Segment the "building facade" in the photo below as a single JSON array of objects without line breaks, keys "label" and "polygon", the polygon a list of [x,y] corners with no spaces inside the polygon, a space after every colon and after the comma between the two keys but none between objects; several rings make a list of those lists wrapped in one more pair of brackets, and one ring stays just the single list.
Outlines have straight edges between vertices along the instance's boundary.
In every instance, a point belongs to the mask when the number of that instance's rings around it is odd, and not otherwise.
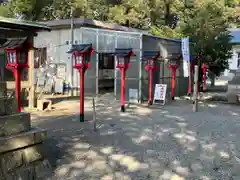
[{"label": "building facade", "polygon": [[238,28],[234,28],[236,29],[229,29],[230,33],[232,37],[232,38],[231,42],[233,46],[232,47],[232,58],[229,59],[229,69],[224,72],[224,76],[228,78],[225,79],[230,80],[235,76],[236,71],[240,69],[240,29]]},{"label": "building facade", "polygon": [[[112,89],[117,99],[120,97],[121,77],[120,71],[115,66],[116,58],[107,56],[105,54],[113,51],[117,48],[132,48],[136,56],[131,58],[130,63],[130,67],[127,72],[126,81],[126,100],[128,100],[128,95],[129,89],[137,89],[139,102],[146,100],[148,96],[148,73],[144,68],[144,61],[142,58],[143,51],[160,51],[162,58],[172,54],[181,54],[181,41],[179,40],[162,38],[152,36],[145,32],[136,29],[123,27],[121,26],[103,23],[96,21],[88,21],[84,19],[77,19],[74,24],[73,35],[70,26],[70,21],[62,20],[49,22],[45,23],[52,28],[52,32],[41,32],[34,40],[34,46],[38,48],[46,48],[46,59],[52,63],[64,65],[66,67],[62,77],[66,84],[70,84],[72,88],[78,90],[79,88],[79,73],[75,70],[72,71],[72,66],[71,55],[65,53],[70,49],[72,36],[74,44],[86,44],[91,43],[96,53],[91,57],[91,67],[87,71],[85,77],[85,84],[86,94],[95,95],[100,93],[102,89]],[[153,84],[162,83],[168,84],[169,90],[171,87],[171,72],[166,61],[163,60],[158,63],[158,69],[154,73],[154,80]],[[176,95],[183,95],[187,93],[187,78],[183,78],[183,71],[180,64],[177,75]]]}]

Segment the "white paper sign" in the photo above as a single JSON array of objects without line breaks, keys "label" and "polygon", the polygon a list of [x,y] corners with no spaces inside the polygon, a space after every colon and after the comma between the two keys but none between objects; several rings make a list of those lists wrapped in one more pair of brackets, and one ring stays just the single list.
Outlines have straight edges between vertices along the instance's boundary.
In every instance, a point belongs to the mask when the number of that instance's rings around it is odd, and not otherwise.
[{"label": "white paper sign", "polygon": [[182,44],[181,44],[183,59],[185,61],[190,61],[190,57],[189,46],[189,37],[185,38],[182,38]]},{"label": "white paper sign", "polygon": [[138,90],[136,89],[129,89],[129,103],[138,103]]},{"label": "white paper sign", "polygon": [[167,89],[167,84],[156,84],[155,86],[154,99],[154,103],[156,103],[156,101],[162,101],[162,104],[165,104],[166,93]]}]

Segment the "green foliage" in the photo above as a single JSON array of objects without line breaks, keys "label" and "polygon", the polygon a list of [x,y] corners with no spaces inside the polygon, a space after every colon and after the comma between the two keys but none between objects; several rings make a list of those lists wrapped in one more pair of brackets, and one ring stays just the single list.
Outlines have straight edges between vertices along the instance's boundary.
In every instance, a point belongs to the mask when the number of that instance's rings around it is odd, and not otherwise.
[{"label": "green foliage", "polygon": [[219,76],[221,72],[228,68],[228,59],[232,56],[231,49],[232,51],[232,46],[230,42],[231,38],[227,29],[229,26],[228,18],[224,15],[226,10],[224,6],[220,3],[214,2],[209,2],[201,5],[203,7],[196,10],[192,19],[188,21],[183,30],[183,34],[190,36],[191,40],[193,44],[193,52],[197,55],[203,57],[209,57],[202,61],[198,64],[204,63],[208,65],[210,70],[217,76]]},{"label": "green foliage", "polygon": [[151,33],[152,34],[156,36],[170,38],[180,38],[185,36],[180,32],[179,32],[176,30],[174,30],[167,26],[159,26],[161,27],[152,26],[150,31]]},{"label": "green foliage", "polygon": [[240,8],[236,6],[240,4],[240,0],[166,0],[10,0],[6,5],[0,5],[0,15],[7,17],[17,17],[17,16],[27,20],[36,20],[40,21],[45,20],[62,19],[71,18],[71,9],[74,10],[73,17],[82,17],[120,24],[126,26],[144,29],[157,36],[172,38],[180,38],[185,36],[189,36],[194,45],[191,47],[192,53],[210,57],[206,63],[209,64],[211,70],[217,75],[228,67],[227,59],[231,56],[231,49],[230,38],[226,30],[229,27],[240,27]]},{"label": "green foliage", "polygon": [[7,17],[11,17],[11,15],[9,13],[9,7],[6,5],[0,5],[0,16]]}]

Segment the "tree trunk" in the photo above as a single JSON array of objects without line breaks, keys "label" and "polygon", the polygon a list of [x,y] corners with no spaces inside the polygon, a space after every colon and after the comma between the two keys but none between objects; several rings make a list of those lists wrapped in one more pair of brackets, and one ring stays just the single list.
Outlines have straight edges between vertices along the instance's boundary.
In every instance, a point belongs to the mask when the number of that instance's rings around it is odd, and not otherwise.
[{"label": "tree trunk", "polygon": [[211,87],[214,87],[215,85],[215,78],[214,74],[211,78]]},{"label": "tree trunk", "polygon": [[209,71],[209,76],[211,80],[211,87],[214,87],[215,85],[215,77],[216,77],[214,73],[210,72]]}]

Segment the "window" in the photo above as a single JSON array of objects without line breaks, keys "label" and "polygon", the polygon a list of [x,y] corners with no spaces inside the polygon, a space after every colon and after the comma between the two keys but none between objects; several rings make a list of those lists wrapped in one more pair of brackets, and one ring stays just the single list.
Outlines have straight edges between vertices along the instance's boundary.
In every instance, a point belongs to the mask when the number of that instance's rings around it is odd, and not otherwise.
[{"label": "window", "polygon": [[100,53],[99,56],[99,69],[114,69],[114,58],[115,60],[114,56],[109,56],[103,53]]},{"label": "window", "polygon": [[37,48],[34,53],[34,68],[38,68],[42,65],[45,64],[45,63],[47,59],[47,48],[45,47],[43,48]]}]

